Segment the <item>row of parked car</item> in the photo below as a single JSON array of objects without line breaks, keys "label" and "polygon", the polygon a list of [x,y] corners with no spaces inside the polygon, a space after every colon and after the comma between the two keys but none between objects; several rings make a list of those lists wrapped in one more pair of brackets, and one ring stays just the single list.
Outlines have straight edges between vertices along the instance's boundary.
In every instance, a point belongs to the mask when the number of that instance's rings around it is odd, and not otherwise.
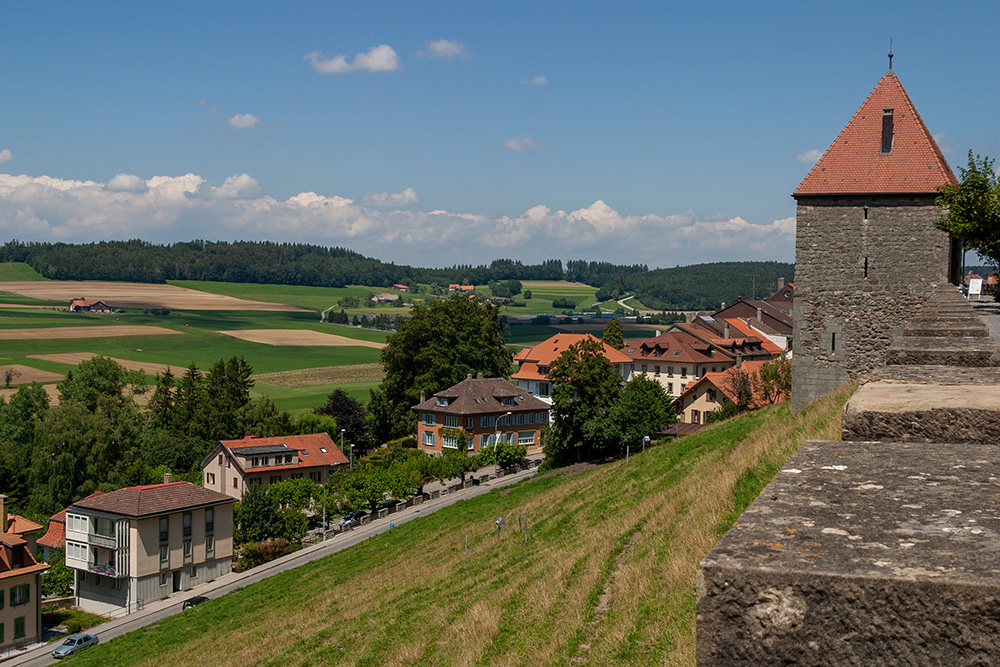
[{"label": "row of parked car", "polygon": [[371,518],[381,516],[384,510],[390,512],[398,505],[407,501],[391,500],[387,500],[380,504],[373,513],[362,510],[353,511],[341,518],[338,524],[339,529],[342,530],[359,526],[369,522]]}]

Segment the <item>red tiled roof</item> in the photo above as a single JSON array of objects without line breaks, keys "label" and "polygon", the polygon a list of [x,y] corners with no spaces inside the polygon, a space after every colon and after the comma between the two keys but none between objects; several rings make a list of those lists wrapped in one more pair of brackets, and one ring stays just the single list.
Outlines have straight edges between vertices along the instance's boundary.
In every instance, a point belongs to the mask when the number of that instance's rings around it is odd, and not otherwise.
[{"label": "red tiled roof", "polygon": [[9,533],[0,533],[0,542],[3,546],[0,550],[0,578],[20,577],[24,575],[44,571],[50,567],[46,564],[38,564],[28,548],[26,540],[18,535]]},{"label": "red tiled roof", "polygon": [[[793,196],[839,194],[935,194],[940,185],[959,183],[895,74],[890,70],[882,78],[850,121],[797,188]],[[881,154],[883,112],[893,108],[893,140],[890,154]]]},{"label": "red tiled roof", "polygon": [[48,523],[48,530],[42,537],[37,540],[37,544],[52,549],[63,548],[65,545],[65,522],[66,510],[64,509],[51,517]]},{"label": "red tiled roof", "polygon": [[89,509],[127,516],[136,517],[151,516],[176,512],[192,508],[213,505],[236,501],[231,497],[185,481],[177,482],[124,488],[97,496],[88,497],[71,505],[70,509]]},{"label": "red tiled roof", "polygon": [[[280,470],[304,468],[314,468],[320,466],[335,466],[349,463],[348,458],[344,455],[331,438],[327,432],[320,433],[220,441],[222,446],[234,454],[240,455],[240,449],[284,445],[290,450],[300,450],[299,464],[247,469],[252,472],[260,470]],[[243,467],[238,458],[234,458],[238,466]]]},{"label": "red tiled roof", "polygon": [[8,524],[4,532],[8,533],[21,534],[28,532],[36,531],[42,529],[42,526],[21,516],[14,514],[8,514]]},{"label": "red tiled roof", "polygon": [[[541,374],[538,370],[537,366],[549,366],[574,344],[586,339],[599,340],[590,334],[575,334],[559,333],[527,350],[523,350],[515,356],[515,361],[520,365],[518,371],[513,374],[512,378],[520,380],[547,380],[547,374]],[[629,364],[633,362],[629,356],[609,346],[601,341],[605,357],[613,364]]]},{"label": "red tiled roof", "polygon": [[627,345],[621,350],[635,363],[693,363],[702,364],[730,360],[724,355],[715,353],[711,345],[685,331],[674,329],[655,337]]}]

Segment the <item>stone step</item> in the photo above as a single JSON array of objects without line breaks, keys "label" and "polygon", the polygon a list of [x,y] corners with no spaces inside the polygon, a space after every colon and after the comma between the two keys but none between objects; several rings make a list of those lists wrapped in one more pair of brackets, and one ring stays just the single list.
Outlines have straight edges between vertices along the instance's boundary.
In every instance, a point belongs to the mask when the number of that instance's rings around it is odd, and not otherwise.
[{"label": "stone step", "polygon": [[876,381],[897,382],[923,384],[950,384],[977,385],[1000,384],[1000,367],[959,367],[939,365],[894,365],[877,368],[872,375],[872,379]]},{"label": "stone step", "polygon": [[894,341],[886,351],[885,364],[890,365],[894,364],[905,365],[950,365],[968,367],[1000,366],[1000,347],[990,338],[950,337],[926,337],[904,336]]},{"label": "stone step", "polygon": [[915,337],[950,337],[955,336],[964,337],[981,338],[989,336],[989,329],[976,315],[972,317],[949,321],[933,320],[929,319],[925,320],[912,321],[904,326],[903,335]]},{"label": "stone step", "polygon": [[704,667],[719,665],[845,665],[988,664],[1000,653],[1000,637],[995,611],[1000,605],[1000,551],[997,547],[1000,519],[996,502],[1000,465],[1000,447],[993,445],[847,442],[806,442],[699,565],[697,585],[697,664]]},{"label": "stone step", "polygon": [[1000,443],[1000,385],[923,384],[894,382],[870,382],[860,387],[851,397],[845,406],[842,418],[842,439],[846,441],[873,440],[939,443],[951,442]]}]

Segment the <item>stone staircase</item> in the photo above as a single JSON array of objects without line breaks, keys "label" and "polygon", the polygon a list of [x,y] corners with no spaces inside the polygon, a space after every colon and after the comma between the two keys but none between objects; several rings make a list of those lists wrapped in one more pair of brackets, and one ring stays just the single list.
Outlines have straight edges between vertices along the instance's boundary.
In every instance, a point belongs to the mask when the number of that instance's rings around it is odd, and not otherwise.
[{"label": "stone staircase", "polygon": [[806,442],[707,556],[698,570],[697,657],[699,665],[820,664],[857,665],[1000,664],[1000,350],[968,303],[950,286],[936,290],[889,349],[889,363],[851,397],[843,412],[843,442]]}]

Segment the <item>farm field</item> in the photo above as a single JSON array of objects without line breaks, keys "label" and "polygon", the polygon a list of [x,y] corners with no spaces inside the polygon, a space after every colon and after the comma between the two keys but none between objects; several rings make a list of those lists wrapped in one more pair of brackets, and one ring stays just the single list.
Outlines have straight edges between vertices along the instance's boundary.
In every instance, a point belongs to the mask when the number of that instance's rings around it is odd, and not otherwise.
[{"label": "farm field", "polygon": [[46,280],[36,271],[28,264],[19,262],[2,262],[0,265],[0,282],[33,280],[37,281]]}]

